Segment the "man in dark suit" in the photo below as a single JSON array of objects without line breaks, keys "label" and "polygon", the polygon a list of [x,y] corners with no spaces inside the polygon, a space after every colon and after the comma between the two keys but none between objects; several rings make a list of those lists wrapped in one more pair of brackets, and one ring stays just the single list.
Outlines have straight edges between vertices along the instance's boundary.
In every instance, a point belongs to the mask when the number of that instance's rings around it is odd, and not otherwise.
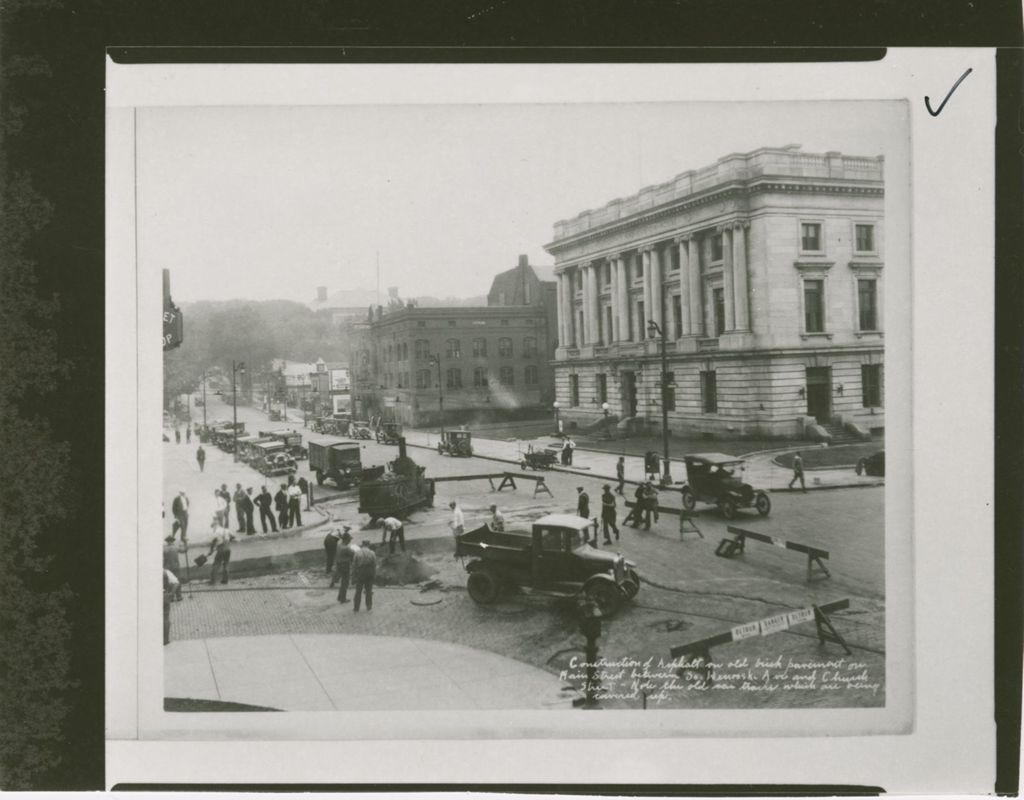
[{"label": "man in dark suit", "polygon": [[245,533],[246,528],[244,511],[245,493],[242,488],[240,483],[236,483],[236,488],[233,495],[233,499],[235,506],[235,513],[238,526],[237,533]]},{"label": "man in dark suit", "polygon": [[589,519],[589,496],[583,487],[581,486],[577,488],[578,494],[578,498],[577,515],[583,518]]},{"label": "man in dark suit", "polygon": [[277,532],[277,523],[272,512],[273,500],[265,484],[261,490],[260,494],[254,499],[254,503],[259,507],[261,524],[263,533],[267,533],[267,522],[269,521],[272,531]]},{"label": "man in dark suit", "polygon": [[278,519],[281,529],[283,530],[288,528],[288,501],[285,484],[281,484],[279,491],[275,494],[274,499],[275,508],[278,515]]},{"label": "man in dark suit", "polygon": [[246,535],[252,535],[256,533],[253,520],[254,508],[254,503],[252,497],[252,487],[248,487],[242,497],[241,505],[245,523]]}]

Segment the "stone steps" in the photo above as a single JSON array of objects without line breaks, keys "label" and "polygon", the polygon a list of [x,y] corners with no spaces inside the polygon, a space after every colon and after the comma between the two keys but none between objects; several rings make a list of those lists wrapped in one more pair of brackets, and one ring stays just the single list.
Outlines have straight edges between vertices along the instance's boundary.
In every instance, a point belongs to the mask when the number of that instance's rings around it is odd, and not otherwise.
[{"label": "stone steps", "polygon": [[830,445],[838,445],[859,443],[861,439],[853,433],[845,429],[842,425],[832,423],[828,423],[821,426],[831,435]]}]

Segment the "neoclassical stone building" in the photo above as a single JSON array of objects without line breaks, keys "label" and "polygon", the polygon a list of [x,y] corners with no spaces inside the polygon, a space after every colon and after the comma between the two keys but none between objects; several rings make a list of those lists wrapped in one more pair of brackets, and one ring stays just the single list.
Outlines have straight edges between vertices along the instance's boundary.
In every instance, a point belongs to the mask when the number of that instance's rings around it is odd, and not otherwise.
[{"label": "neoclassical stone building", "polygon": [[556,396],[563,420],[584,424],[600,420],[607,401],[610,413],[649,429],[661,429],[661,339],[648,337],[648,322],[653,320],[665,334],[668,359],[668,424],[671,431],[683,434],[796,436],[813,424],[864,431],[884,429],[883,355],[884,191],[883,158],[807,153],[793,145],[725,156],[716,163],[554,224],[554,240],[545,247],[556,260],[559,346],[556,351]]}]

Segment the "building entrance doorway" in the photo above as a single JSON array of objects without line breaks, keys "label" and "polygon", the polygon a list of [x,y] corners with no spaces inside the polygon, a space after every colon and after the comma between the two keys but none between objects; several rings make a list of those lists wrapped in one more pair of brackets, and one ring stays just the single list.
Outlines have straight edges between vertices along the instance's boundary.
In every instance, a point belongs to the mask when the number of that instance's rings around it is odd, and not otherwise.
[{"label": "building entrance doorway", "polygon": [[832,392],[831,367],[806,367],[806,378],[807,414],[816,418],[818,424],[824,424],[831,421],[831,398]]},{"label": "building entrance doorway", "polygon": [[636,417],[638,411],[635,375],[634,371],[620,371],[620,387],[623,411],[624,417]]}]

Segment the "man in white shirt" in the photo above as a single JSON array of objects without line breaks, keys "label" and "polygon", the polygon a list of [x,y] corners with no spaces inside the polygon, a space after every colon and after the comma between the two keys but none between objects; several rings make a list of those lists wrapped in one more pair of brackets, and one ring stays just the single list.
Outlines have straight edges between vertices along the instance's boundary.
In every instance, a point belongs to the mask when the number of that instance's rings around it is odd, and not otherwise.
[{"label": "man in white shirt", "polygon": [[504,532],[505,528],[505,522],[503,514],[498,509],[496,505],[492,504],[490,507],[491,515],[489,526],[492,531],[499,532]]},{"label": "man in white shirt", "polygon": [[289,479],[289,484],[286,492],[288,499],[288,510],[289,514],[288,519],[290,527],[302,526],[301,511],[301,504],[302,492],[300,487],[296,484],[293,475]]},{"label": "man in white shirt", "polygon": [[404,535],[404,526],[401,520],[394,517],[386,517],[382,522],[383,527],[382,544],[387,542],[389,546],[389,554],[394,554],[396,547],[396,541],[400,542],[402,552],[406,551]]},{"label": "man in white shirt", "polygon": [[571,438],[567,438],[565,443],[565,447],[567,451],[567,464],[571,466],[573,463],[573,457],[576,444]]},{"label": "man in white shirt", "polygon": [[448,506],[452,510],[453,516],[450,525],[457,546],[459,537],[465,533],[465,525],[464,516],[462,511],[455,501],[451,501]]}]

